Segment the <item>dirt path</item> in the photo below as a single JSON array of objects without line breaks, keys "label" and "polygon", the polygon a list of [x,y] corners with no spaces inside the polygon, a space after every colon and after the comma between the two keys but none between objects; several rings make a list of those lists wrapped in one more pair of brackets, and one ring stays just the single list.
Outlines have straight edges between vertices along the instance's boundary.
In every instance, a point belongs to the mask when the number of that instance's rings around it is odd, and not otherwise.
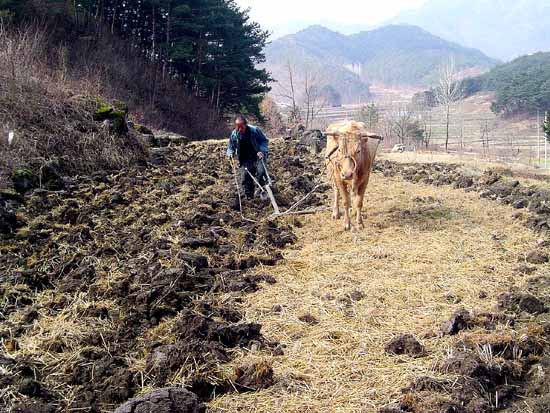
[{"label": "dirt path", "polygon": [[[447,356],[453,338],[438,336],[440,324],[461,307],[478,310],[493,310],[499,294],[523,282],[516,270],[519,257],[535,245],[536,235],[512,218],[514,210],[460,190],[407,183],[397,178],[385,178],[377,174],[369,188],[366,208],[368,212],[367,229],[356,233],[346,233],[341,230],[342,223],[331,221],[328,213],[306,218],[298,232],[300,243],[287,253],[285,263],[269,270],[276,278],[277,283],[247,297],[243,305],[246,321],[262,323],[264,336],[285,345],[284,356],[267,356],[261,351],[240,351],[236,364],[261,358],[273,364],[277,383],[268,390],[242,394],[227,394],[210,402],[210,412],[373,412],[399,399],[401,389],[421,374],[439,375],[432,370],[433,363]],[[428,353],[427,357],[389,356],[383,348],[395,335],[412,333],[425,345]]]}]

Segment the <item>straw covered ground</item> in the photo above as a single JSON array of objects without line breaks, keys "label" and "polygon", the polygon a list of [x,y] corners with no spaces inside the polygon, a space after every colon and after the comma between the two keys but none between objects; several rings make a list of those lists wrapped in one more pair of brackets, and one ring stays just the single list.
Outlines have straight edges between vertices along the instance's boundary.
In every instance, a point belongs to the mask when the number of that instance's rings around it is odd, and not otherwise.
[{"label": "straw covered ground", "polygon": [[[539,236],[521,224],[514,209],[480,198],[477,193],[405,182],[400,178],[384,177],[376,174],[368,190],[366,229],[350,233],[342,231],[342,222],[331,221],[329,212],[307,218],[298,233],[299,243],[285,254],[285,261],[272,270],[278,282],[247,297],[244,304],[246,321],[262,324],[265,337],[284,344],[284,357],[274,357],[242,350],[236,363],[261,358],[274,365],[276,384],[269,389],[254,393],[228,394],[210,403],[211,412],[373,412],[393,404],[398,412],[403,389],[419,378],[427,376],[439,379],[456,377],[436,367],[456,351],[456,342],[468,338],[487,337],[486,329],[477,326],[456,336],[442,335],[440,325],[462,308],[481,313],[494,311],[501,293],[521,288],[525,281],[517,265],[535,247]],[[420,357],[389,354],[384,347],[393,339],[406,333],[415,336],[425,348]],[[508,321],[490,328],[494,337],[512,336],[516,334]],[[490,411],[507,406],[495,400],[493,392],[485,409],[467,411]],[[425,407],[406,411],[449,411],[432,401]],[[492,350],[481,342],[475,352],[483,357]],[[546,272],[548,268],[545,264],[533,271],[532,278]]]},{"label": "straw covered ground", "polygon": [[[550,281],[549,270],[550,190],[528,186],[499,171],[475,172],[450,164],[378,162],[368,192],[366,229],[344,233],[342,222],[332,222],[329,212],[274,220],[264,219],[271,210],[268,201],[244,202],[244,216],[240,215],[231,169],[224,162],[224,143],[200,142],[152,149],[148,164],[114,173],[63,179],[61,190],[37,188],[19,194],[12,190],[0,191],[0,412],[28,413],[87,412],[138,412],[140,403],[156,412],[290,412],[477,413],[497,411],[540,413],[550,411],[550,318]],[[323,182],[323,157],[310,153],[311,145],[282,140],[273,142],[269,165],[276,182],[275,194],[282,209],[288,208]],[[328,192],[323,186],[299,207],[317,209],[329,205]]]},{"label": "straw covered ground", "polygon": [[[102,173],[73,179],[64,179],[62,190],[35,189],[20,195],[12,190],[0,191],[0,412],[110,412],[129,399],[154,389],[169,386],[185,387],[197,394],[188,398],[206,400],[221,392],[240,390],[237,379],[245,380],[247,375],[221,369],[234,347],[258,347],[268,351],[278,345],[263,340],[260,325],[243,322],[237,307],[242,296],[271,281],[270,275],[247,277],[245,270],[260,265],[272,265],[281,258],[279,249],[295,241],[293,230],[284,222],[259,222],[269,201],[255,209],[245,201],[247,219],[257,218],[256,222],[244,219],[235,205],[236,193],[229,166],[224,161],[224,144],[219,142],[208,142],[155,149],[147,165],[113,174]],[[312,186],[317,160],[276,156],[271,164],[273,172],[286,181],[277,194],[283,208],[304,197]],[[304,207],[320,206],[320,198],[307,199]]]}]

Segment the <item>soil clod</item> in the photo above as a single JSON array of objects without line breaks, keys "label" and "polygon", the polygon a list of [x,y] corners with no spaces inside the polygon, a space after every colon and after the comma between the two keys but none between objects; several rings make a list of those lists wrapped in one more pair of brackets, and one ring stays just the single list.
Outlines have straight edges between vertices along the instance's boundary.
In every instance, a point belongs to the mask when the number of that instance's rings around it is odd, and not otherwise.
[{"label": "soil clod", "polygon": [[452,315],[451,319],[442,324],[441,330],[444,335],[456,335],[461,331],[466,329],[470,327],[471,321],[471,313],[464,309],[460,309]]},{"label": "soil clod", "polygon": [[242,367],[238,367],[235,371],[235,385],[239,391],[255,391],[271,387],[274,383],[273,367],[268,362],[263,361],[254,363]]},{"label": "soil clod", "polygon": [[528,253],[525,259],[527,263],[536,265],[540,265],[548,262],[549,261],[549,257],[546,253],[539,251],[533,251],[529,253]]},{"label": "soil clod", "polygon": [[200,413],[204,412],[204,406],[200,403],[196,394],[182,388],[172,387],[166,388],[158,389],[146,394],[130,400],[117,408],[114,413]]},{"label": "soil clod", "polygon": [[417,357],[424,356],[426,353],[424,346],[413,336],[409,334],[410,335],[406,335],[400,336],[390,341],[385,347],[385,352],[396,355],[408,355],[412,357]]},{"label": "soil clod", "polygon": [[305,314],[298,317],[299,320],[305,323],[313,326],[319,324],[319,320],[315,317],[312,315],[308,313],[309,314]]},{"label": "soil clod", "polygon": [[547,312],[548,310],[543,302],[539,299],[531,294],[519,292],[508,292],[510,293],[505,293],[499,296],[498,301],[498,305],[500,309],[507,310],[513,312],[526,312],[530,314],[541,314]]}]

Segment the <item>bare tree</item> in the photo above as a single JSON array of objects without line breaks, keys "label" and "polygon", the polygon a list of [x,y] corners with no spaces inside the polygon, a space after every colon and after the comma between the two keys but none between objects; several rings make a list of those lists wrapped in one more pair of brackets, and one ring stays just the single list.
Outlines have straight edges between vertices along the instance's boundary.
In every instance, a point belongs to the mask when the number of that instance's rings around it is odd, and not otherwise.
[{"label": "bare tree", "polygon": [[315,119],[326,104],[326,100],[324,96],[322,96],[321,92],[319,75],[308,67],[306,67],[304,73],[304,108],[306,112],[305,119],[305,125],[306,129],[311,128]]},{"label": "bare tree", "polygon": [[260,105],[261,113],[265,119],[267,129],[270,135],[279,135],[284,132],[287,126],[284,121],[279,108],[274,100],[270,96],[265,96]]},{"label": "bare tree", "polygon": [[431,112],[426,112],[421,118],[422,123],[424,132],[424,140],[425,148],[428,149],[431,139],[433,135],[433,117]]},{"label": "bare tree", "polygon": [[290,101],[291,106],[289,115],[288,120],[289,125],[294,126],[301,122],[301,113],[302,111],[297,102],[297,95],[295,81],[295,71],[293,66],[289,59],[287,61],[286,68],[288,76],[288,88],[283,87],[283,91],[279,96]]},{"label": "bare tree", "polygon": [[488,120],[485,120],[483,124],[482,124],[480,128],[481,140],[483,147],[483,151],[485,155],[488,155],[489,149],[490,138],[491,128],[490,128]]},{"label": "bare tree", "polygon": [[440,67],[439,74],[438,84],[435,90],[437,103],[442,106],[444,110],[446,134],[445,146],[445,150],[448,151],[450,119],[453,103],[457,101],[461,98],[461,91],[456,70],[454,59],[451,58],[448,62]]},{"label": "bare tree", "polygon": [[394,135],[391,121],[390,121],[388,116],[385,116],[382,120],[380,125],[380,129],[383,137],[384,137],[384,142],[386,142],[390,144],[390,146],[394,145],[395,141],[394,140]]},{"label": "bare tree", "polygon": [[[431,140],[433,135],[433,114],[429,103],[428,105],[424,99],[413,99],[411,105],[414,109],[417,114],[417,127],[418,125],[417,131],[422,131],[422,136],[418,138],[418,142],[419,141],[428,149]],[[433,95],[432,91],[424,92],[423,95]]]},{"label": "bare tree", "polygon": [[398,143],[405,144],[405,140],[409,135],[411,125],[413,118],[413,112],[409,105],[399,105],[393,108],[392,108],[386,112],[385,119],[387,127],[387,132],[391,133],[393,136],[397,137]]},{"label": "bare tree", "polygon": [[311,128],[315,119],[326,104],[326,100],[322,93],[320,75],[307,65],[301,70],[296,70],[295,66],[288,60],[286,65],[286,69],[288,76],[288,81],[286,86],[281,85],[282,91],[279,96],[290,102],[290,112],[287,120],[292,127],[303,122],[306,129]]}]

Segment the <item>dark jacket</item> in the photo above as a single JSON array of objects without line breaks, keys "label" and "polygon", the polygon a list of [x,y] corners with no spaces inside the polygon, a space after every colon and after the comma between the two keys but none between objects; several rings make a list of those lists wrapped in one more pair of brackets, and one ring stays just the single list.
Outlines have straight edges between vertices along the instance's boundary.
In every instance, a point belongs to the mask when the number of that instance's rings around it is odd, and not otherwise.
[{"label": "dark jacket", "polygon": [[[252,125],[248,125],[250,132],[250,136],[251,142],[256,152],[262,152],[267,159],[269,151],[268,150],[268,139],[260,128]],[[239,157],[240,142],[242,138],[241,134],[237,131],[233,130],[232,134],[231,134],[227,150],[227,156],[234,156]]]}]

